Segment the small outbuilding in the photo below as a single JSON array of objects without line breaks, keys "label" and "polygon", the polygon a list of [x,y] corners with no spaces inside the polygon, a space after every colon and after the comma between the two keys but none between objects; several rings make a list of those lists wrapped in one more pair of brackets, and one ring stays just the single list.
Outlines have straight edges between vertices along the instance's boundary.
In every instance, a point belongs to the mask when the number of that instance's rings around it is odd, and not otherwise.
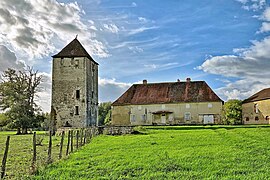
[{"label": "small outbuilding", "polygon": [[179,80],[176,82],[152,83],[147,83],[147,80],[143,80],[143,84],[134,84],[120,97],[116,101],[112,103],[112,125],[168,125],[191,124],[217,124],[220,122],[223,102],[208,85],[205,81],[192,81],[188,77],[184,83]]},{"label": "small outbuilding", "polygon": [[242,112],[243,124],[269,124],[270,110],[270,88],[266,88],[256,93],[250,97],[244,100],[242,104]]}]

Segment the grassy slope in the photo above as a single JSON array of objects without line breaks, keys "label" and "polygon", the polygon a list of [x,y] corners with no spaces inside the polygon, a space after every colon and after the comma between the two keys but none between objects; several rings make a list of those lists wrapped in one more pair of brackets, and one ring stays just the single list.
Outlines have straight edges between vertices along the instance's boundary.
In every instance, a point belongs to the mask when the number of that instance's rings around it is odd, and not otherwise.
[{"label": "grassy slope", "polygon": [[95,138],[92,143],[84,147],[79,151],[73,154],[66,160],[52,165],[40,172],[35,178],[38,179],[165,179],[163,178],[171,179],[175,178],[180,179],[200,179],[204,178],[215,179],[219,178],[232,179],[270,179],[270,137],[270,128],[263,127],[257,128],[231,128],[201,127],[167,127],[165,128],[149,128],[144,135],[106,136],[100,136]]},{"label": "grassy slope", "polygon": [[[33,149],[32,144],[32,140],[33,134],[23,135],[15,135],[16,132],[7,131],[9,132],[0,132],[0,161],[2,161],[4,151],[5,147],[6,137],[10,134],[10,144],[8,154],[7,163],[6,167],[7,179],[15,179],[15,178],[19,179],[24,176],[29,174],[32,159]],[[41,167],[45,165],[47,158],[48,140],[49,138],[47,134],[46,136],[44,131],[42,132],[37,132],[37,138],[43,138],[42,146],[37,146],[37,167]],[[52,157],[54,161],[58,159],[59,149],[58,144],[59,144],[61,137],[57,136],[52,138],[53,142],[52,151]],[[63,151],[63,156],[65,156],[65,147]]]}]

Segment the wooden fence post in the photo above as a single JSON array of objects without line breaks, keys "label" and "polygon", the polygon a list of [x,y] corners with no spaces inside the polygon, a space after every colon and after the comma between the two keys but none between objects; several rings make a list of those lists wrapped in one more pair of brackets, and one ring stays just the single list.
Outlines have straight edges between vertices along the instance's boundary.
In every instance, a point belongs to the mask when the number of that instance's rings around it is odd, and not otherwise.
[{"label": "wooden fence post", "polygon": [[80,146],[82,146],[83,140],[83,129],[81,129],[80,138]]},{"label": "wooden fence post", "polygon": [[49,142],[48,151],[48,155],[47,164],[53,163],[52,162],[51,152],[52,150],[52,131],[49,131]]},{"label": "wooden fence post", "polygon": [[79,145],[79,130],[77,130],[76,135],[76,149],[78,149]]},{"label": "wooden fence post", "polygon": [[71,149],[71,154],[73,151],[73,130],[71,130],[71,141],[70,139],[71,143],[70,142]]},{"label": "wooden fence post", "polygon": [[69,149],[70,143],[70,135],[71,133],[69,129],[68,134],[68,140],[66,152],[66,157],[69,153]]},{"label": "wooden fence post", "polygon": [[62,131],[62,135],[60,145],[59,160],[60,159],[62,158],[62,153],[63,145],[64,141],[65,131]]},{"label": "wooden fence post", "polygon": [[36,132],[34,132],[33,137],[33,155],[31,169],[31,174],[34,174],[36,170],[35,166],[36,160],[36,153],[37,155],[36,150]]},{"label": "wooden fence post", "polygon": [[8,152],[9,146],[10,136],[7,136],[6,145],[4,154],[1,167],[1,176],[0,176],[2,180],[4,178],[5,174],[6,163]]},{"label": "wooden fence post", "polygon": [[87,144],[86,143],[86,139],[87,131],[85,128],[84,133],[83,145]]}]

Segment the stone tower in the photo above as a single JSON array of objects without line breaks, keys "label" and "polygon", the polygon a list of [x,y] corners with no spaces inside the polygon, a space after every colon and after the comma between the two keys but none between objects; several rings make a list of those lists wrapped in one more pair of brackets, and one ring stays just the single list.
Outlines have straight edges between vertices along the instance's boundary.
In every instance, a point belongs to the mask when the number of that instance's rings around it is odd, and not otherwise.
[{"label": "stone tower", "polygon": [[93,126],[97,124],[98,108],[98,63],[94,61],[81,44],[76,38],[72,41],[57,54],[53,56],[52,77],[52,92],[51,115],[52,120],[54,128],[67,127],[72,127],[79,128]]}]

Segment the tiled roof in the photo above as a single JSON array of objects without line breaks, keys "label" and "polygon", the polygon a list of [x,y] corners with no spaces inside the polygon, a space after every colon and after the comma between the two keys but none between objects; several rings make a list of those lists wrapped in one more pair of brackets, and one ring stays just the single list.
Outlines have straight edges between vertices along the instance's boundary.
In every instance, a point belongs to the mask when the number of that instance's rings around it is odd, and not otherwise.
[{"label": "tiled roof", "polygon": [[87,57],[95,63],[98,64],[98,63],[93,60],[93,59],[88,53],[82,45],[77,39],[76,37],[73,41],[72,41],[66,46],[57,54],[51,57],[53,57],[53,58],[70,57]]},{"label": "tiled roof", "polygon": [[192,81],[188,82],[177,82],[159,83],[139,84],[135,84],[130,87],[124,94],[115,101],[112,105],[119,105],[142,104],[157,104],[170,103],[193,102],[223,102],[204,81]]},{"label": "tiled roof", "polygon": [[260,91],[248,98],[243,101],[243,103],[247,103],[257,101],[268,99],[270,99],[270,88],[265,88],[267,89],[264,89]]}]

